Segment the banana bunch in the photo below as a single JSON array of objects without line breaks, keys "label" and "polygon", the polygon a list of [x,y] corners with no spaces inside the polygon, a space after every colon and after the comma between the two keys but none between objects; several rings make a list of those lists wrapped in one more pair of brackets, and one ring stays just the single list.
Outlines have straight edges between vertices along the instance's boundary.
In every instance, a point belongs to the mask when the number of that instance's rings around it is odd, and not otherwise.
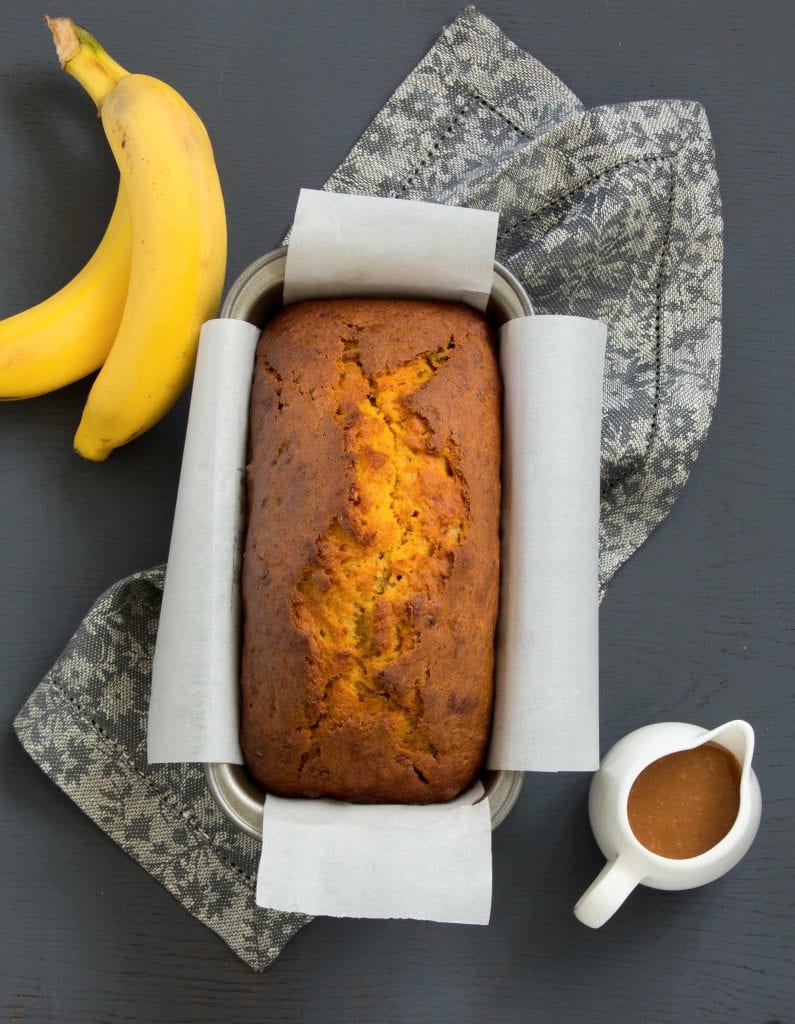
[{"label": "banana bunch", "polygon": [[175,402],[192,375],[201,323],[217,314],[226,267],[226,223],[222,194],[209,137],[199,117],[177,92],[157,78],[129,73],[111,58],[92,35],[67,18],[47,18],[62,67],[83,85],[96,104],[121,176],[117,199],[105,235],[87,265],[59,291],[40,304],[0,322],[0,399],[28,398],[62,387],[102,367],[91,388],[74,441],[75,450],[88,459],[99,461],[155,424]]}]

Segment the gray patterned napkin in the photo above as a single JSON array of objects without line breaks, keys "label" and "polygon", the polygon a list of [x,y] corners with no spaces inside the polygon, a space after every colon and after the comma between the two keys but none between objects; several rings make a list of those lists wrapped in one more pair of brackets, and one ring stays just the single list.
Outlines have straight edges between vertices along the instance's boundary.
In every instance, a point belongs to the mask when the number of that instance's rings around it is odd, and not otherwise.
[{"label": "gray patterned napkin", "polygon": [[[647,101],[588,110],[552,73],[513,45],[491,22],[470,8],[445,31],[421,63],[400,86],[326,185],[330,190],[438,201],[496,209],[502,215],[497,257],[523,281],[539,313],[577,314],[605,321],[609,327],[602,439],[601,588],[665,516],[684,484],[709,425],[717,393],[720,353],[722,226],[719,191],[708,124],[699,104],[680,101]],[[263,970],[308,918],[254,907],[258,844],[229,826],[209,796],[200,765],[146,765],[145,742],[149,679],[163,580],[162,567],[124,579],[100,597],[53,668],[28,700],[14,723],[21,742],[43,769],[91,818],[253,968]]]}]

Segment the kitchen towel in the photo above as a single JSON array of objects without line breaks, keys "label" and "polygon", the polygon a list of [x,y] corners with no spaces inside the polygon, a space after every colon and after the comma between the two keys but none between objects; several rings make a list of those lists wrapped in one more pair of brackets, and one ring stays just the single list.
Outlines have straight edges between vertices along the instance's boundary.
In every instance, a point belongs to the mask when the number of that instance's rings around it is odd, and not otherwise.
[{"label": "kitchen towel", "polygon": [[[697,102],[662,99],[587,109],[555,75],[517,47],[490,21],[470,7],[447,29],[383,108],[325,187],[337,191],[451,203],[497,210],[501,216],[496,257],[523,281],[537,312],[586,316],[608,323],[601,460],[600,589],[667,514],[685,483],[709,425],[717,394],[720,358],[722,223],[719,188],[707,118]],[[15,727],[22,744],[50,777],[104,830],[256,971],[264,969],[308,918],[254,907],[258,843],[234,830],[214,805],[199,765],[146,765],[145,742],[149,683],[163,578],[161,567],[119,581],[97,600],[64,652],[17,716]]]}]

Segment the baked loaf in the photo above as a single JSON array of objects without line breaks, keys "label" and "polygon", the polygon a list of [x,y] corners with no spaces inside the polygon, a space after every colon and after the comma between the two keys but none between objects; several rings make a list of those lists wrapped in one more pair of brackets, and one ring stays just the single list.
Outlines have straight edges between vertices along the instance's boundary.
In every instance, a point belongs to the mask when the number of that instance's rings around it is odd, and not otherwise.
[{"label": "baked loaf", "polygon": [[268,791],[285,796],[332,797],[351,801],[422,803],[449,800],[473,783],[483,765],[493,701],[493,643],[498,601],[499,553],[500,385],[491,329],[483,316],[463,304],[418,300],[342,299],[304,302],[284,309],[266,328],[258,345],[250,403],[247,531],[243,566],[242,745],[250,773]]}]

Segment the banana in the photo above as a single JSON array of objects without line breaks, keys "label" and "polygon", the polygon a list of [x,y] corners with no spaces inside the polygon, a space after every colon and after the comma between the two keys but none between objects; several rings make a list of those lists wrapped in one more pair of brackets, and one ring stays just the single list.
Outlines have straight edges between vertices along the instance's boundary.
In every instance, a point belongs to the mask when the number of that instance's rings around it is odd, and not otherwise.
[{"label": "banana", "polygon": [[118,166],[123,189],[129,201],[131,222],[131,265],[125,305],[112,347],[91,389],[74,441],[75,449],[87,459],[102,461],[113,450],[146,431],[169,410],[188,382],[193,371],[201,323],[217,314],[226,268],[226,222],[222,194],[209,137],[199,117],[175,90],[155,77],[126,73],[91,35],[68,19],[48,19],[63,68],[83,85],[97,104],[105,133]]},{"label": "banana", "polygon": [[[71,281],[49,298],[31,308],[0,321],[0,400],[34,397],[67,385],[98,369],[105,360],[117,333],[126,300],[131,265],[131,223],[129,205],[124,187],[120,185],[115,206],[103,238],[91,259]],[[88,60],[84,53],[77,63],[89,64],[94,89],[102,82],[108,90],[127,72],[110,58],[103,62]]]},{"label": "banana", "polygon": [[104,363],[115,337],[121,320],[128,288],[131,257],[131,224],[128,201],[124,189],[120,187],[112,215],[102,240],[90,260],[72,280],[48,299],[0,322],[0,400],[29,398],[49,392],[74,382],[96,370]]}]

